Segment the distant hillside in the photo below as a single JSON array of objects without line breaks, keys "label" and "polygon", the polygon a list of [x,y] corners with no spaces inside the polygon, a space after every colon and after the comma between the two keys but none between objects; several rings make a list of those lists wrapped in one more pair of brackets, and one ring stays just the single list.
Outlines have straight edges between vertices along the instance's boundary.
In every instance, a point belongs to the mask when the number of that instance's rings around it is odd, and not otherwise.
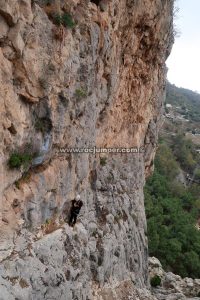
[{"label": "distant hillside", "polygon": [[200,118],[200,95],[189,90],[177,87],[168,83],[167,86],[167,94],[165,106],[165,114],[166,118],[162,129],[160,133],[159,145],[155,160],[155,170],[153,175],[147,181],[145,188],[145,203],[148,226],[149,251],[150,255],[159,258],[166,270],[174,272],[184,277],[187,276],[195,278],[200,278],[200,153],[198,152],[200,148],[200,130],[199,126]]},{"label": "distant hillside", "polygon": [[167,83],[166,96],[166,102],[179,107],[181,108],[184,113],[186,108],[189,111],[186,113],[186,117],[190,120],[197,122],[200,121],[200,94],[197,93],[187,89],[181,88],[176,87],[176,86],[169,83]]}]

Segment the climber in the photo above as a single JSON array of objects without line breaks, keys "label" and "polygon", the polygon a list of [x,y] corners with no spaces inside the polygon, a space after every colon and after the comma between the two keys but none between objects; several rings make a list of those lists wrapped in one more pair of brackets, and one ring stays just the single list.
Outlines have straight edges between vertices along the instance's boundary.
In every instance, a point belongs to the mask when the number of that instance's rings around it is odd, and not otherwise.
[{"label": "climber", "polygon": [[73,200],[72,201],[72,206],[70,211],[70,215],[69,224],[70,226],[74,226],[76,222],[77,218],[78,215],[83,204],[83,203],[80,199],[80,195],[77,195],[75,199]]}]

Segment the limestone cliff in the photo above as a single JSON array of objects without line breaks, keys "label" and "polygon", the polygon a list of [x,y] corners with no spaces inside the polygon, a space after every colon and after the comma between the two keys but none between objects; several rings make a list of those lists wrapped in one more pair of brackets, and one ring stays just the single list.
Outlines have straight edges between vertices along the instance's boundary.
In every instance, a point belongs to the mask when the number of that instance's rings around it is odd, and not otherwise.
[{"label": "limestone cliff", "polygon": [[[164,94],[166,70],[165,61],[170,52],[173,41],[173,0],[103,0],[99,1],[77,0],[0,0],[0,162],[1,166],[0,173],[0,299],[5,300],[50,299],[75,300],[110,299],[153,299],[148,290],[148,277],[147,266],[148,254],[143,196],[143,189],[145,178],[152,170],[158,130],[162,120],[161,113]],[[80,153],[56,154],[60,148],[85,148],[94,147],[142,147],[143,151],[136,153],[114,153],[104,154]],[[78,192],[84,203],[78,222],[73,229],[63,222],[70,210],[70,202]]]}]

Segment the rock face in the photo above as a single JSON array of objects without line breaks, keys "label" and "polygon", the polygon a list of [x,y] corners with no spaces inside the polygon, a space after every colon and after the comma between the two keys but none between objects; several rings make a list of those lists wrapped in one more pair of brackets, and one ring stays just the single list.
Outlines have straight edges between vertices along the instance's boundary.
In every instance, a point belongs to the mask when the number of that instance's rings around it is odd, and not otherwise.
[{"label": "rock face", "polygon": [[[0,164],[0,273],[1,277],[0,296],[1,300],[54,299],[73,300],[110,299],[155,299],[147,289],[149,285],[147,267],[148,256],[143,191],[146,176],[152,171],[158,131],[162,120],[161,113],[164,94],[166,70],[165,61],[170,52],[173,39],[173,0],[104,0],[100,1],[76,0],[65,1],[43,0],[0,0]],[[138,153],[60,153],[59,148],[92,148],[99,147],[141,148]],[[74,230],[62,221],[68,217],[71,201],[78,192],[84,204]],[[8,167],[8,162],[14,152],[19,160],[19,153],[26,162],[17,168]],[[67,26],[55,25],[60,22]]]}]

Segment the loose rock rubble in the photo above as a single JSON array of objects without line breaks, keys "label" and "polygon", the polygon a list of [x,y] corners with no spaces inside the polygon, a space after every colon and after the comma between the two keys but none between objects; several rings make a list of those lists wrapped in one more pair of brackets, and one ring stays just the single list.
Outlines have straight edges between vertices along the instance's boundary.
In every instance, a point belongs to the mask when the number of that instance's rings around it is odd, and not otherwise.
[{"label": "loose rock rubble", "polygon": [[154,257],[150,257],[152,258],[149,258],[149,272],[150,278],[152,278],[156,275],[157,275],[162,279],[161,281],[161,285],[160,287],[152,288],[152,292],[154,296],[155,295],[158,300],[179,300],[177,299],[186,300],[184,299],[195,300],[200,299],[200,279],[184,278],[179,277],[181,276],[176,275],[171,272],[165,272],[163,269],[161,264],[159,260]]}]

